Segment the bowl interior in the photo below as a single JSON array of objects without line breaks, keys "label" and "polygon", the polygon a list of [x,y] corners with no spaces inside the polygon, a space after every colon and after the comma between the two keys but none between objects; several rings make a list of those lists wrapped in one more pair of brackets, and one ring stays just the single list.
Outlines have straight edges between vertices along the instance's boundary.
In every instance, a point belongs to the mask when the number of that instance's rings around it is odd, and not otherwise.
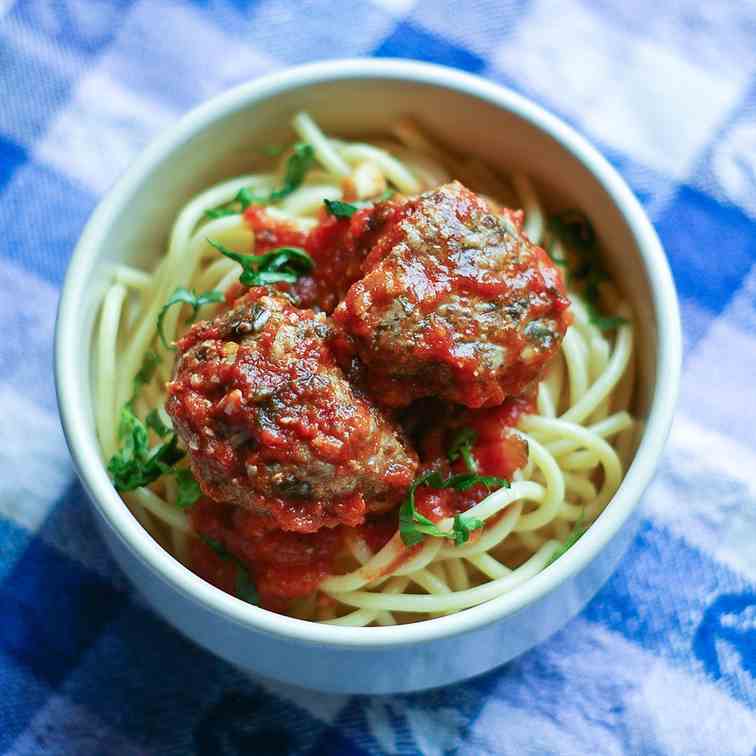
[{"label": "bowl interior", "polygon": [[[194,112],[180,124],[175,134],[154,145],[116,189],[85,232],[67,280],[58,331],[57,379],[64,424],[84,481],[105,512],[116,494],[105,492],[104,469],[92,471],[97,447],[90,379],[91,346],[64,356],[76,337],[79,345],[90,345],[100,297],[110,278],[112,262],[124,262],[151,270],[164,251],[176,213],[195,194],[218,181],[259,168],[261,145],[286,143],[293,137],[288,125],[294,112],[307,109],[328,133],[349,136],[384,132],[401,116],[411,115],[434,136],[458,152],[477,156],[500,171],[522,170],[568,205],[584,210],[590,217],[605,248],[605,265],[637,314],[637,373],[635,411],[643,427],[654,404],[658,378],[659,314],[666,307],[676,315],[674,294],[666,267],[653,273],[654,253],[644,250],[639,235],[651,246],[657,243],[634,200],[601,158],[588,149],[557,120],[511,94],[511,111],[485,98],[501,98],[501,89],[475,90],[471,78],[448,73],[442,77],[429,66],[423,75],[396,75],[376,67],[357,74],[332,69],[327,81],[316,75],[292,81],[282,76],[261,91],[249,89],[249,95],[232,92]],[[668,427],[671,409],[658,410],[657,426],[662,437],[649,447],[637,487],[627,496],[615,528],[625,519],[649,477]],[[672,374],[663,400],[673,400],[676,389],[676,340],[674,323],[667,325]],[[554,566],[557,582],[591,559],[586,537],[574,551],[584,553],[571,567]],[[632,205],[633,220],[622,214],[615,200],[619,190]],[[613,535],[609,532],[593,542],[596,550]],[[538,581],[541,587],[555,582]]]}]

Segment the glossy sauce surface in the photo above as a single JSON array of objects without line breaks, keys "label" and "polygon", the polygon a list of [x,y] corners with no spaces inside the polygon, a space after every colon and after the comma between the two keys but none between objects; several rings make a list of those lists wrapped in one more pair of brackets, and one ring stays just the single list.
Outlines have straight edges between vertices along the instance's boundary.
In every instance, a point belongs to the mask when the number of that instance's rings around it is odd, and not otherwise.
[{"label": "glossy sauce surface", "polygon": [[557,350],[570,321],[568,300],[560,272],[543,250],[529,242],[518,227],[520,215],[495,210],[484,200],[455,182],[394,207],[363,264],[365,275],[352,285],[334,313],[334,320],[350,340],[359,359],[365,364],[368,390],[385,405],[402,407],[418,398],[433,396],[470,407],[499,406],[507,397],[519,394],[540,377],[543,367]]}]

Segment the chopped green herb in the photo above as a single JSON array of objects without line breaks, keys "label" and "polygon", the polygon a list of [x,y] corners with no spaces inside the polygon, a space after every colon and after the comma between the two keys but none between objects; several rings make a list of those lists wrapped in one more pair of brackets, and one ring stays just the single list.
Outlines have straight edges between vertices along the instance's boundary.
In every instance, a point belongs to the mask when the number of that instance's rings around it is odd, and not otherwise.
[{"label": "chopped green herb", "polygon": [[471,531],[482,528],[484,523],[480,518],[466,518],[458,514],[454,518],[453,532],[454,534],[455,545],[460,545],[468,541],[470,536]]},{"label": "chopped green herb", "polygon": [[555,241],[552,239],[548,244],[546,249],[547,253],[552,261],[556,264],[564,268],[568,267],[568,263],[566,259],[562,257],[557,257],[555,253]]},{"label": "chopped green herb", "polygon": [[243,270],[239,280],[244,286],[254,286],[280,282],[293,283],[302,275],[314,269],[314,263],[311,257],[303,249],[296,247],[280,247],[262,255],[250,255],[238,253],[208,238],[209,243],[225,256],[239,263]]},{"label": "chopped green herb", "polygon": [[597,241],[595,232],[589,220],[581,211],[569,209],[550,217],[548,223],[549,229],[559,238],[567,244],[588,254],[592,254],[596,251]]},{"label": "chopped green herb", "polygon": [[232,200],[205,211],[205,215],[211,219],[215,219],[231,215],[235,215],[243,213],[250,205],[263,202],[263,198],[255,197],[248,187],[242,187],[233,198]]},{"label": "chopped green herb", "polygon": [[241,564],[237,563],[236,586],[236,597],[252,605],[259,605],[259,595],[255,585],[251,579],[247,570]]},{"label": "chopped green herb", "polygon": [[449,461],[453,462],[461,458],[464,460],[467,470],[471,473],[478,473],[478,466],[476,461],[472,454],[472,447],[475,443],[477,439],[477,434],[475,430],[466,427],[459,430],[453,438],[447,453]]},{"label": "chopped green herb", "polygon": [[607,316],[602,314],[594,302],[588,300],[587,306],[590,322],[594,324],[599,330],[603,331],[612,330],[628,322],[627,319],[621,316]]},{"label": "chopped green herb", "polygon": [[[121,408],[118,430],[119,449],[108,462],[107,469],[116,490],[121,491],[128,491],[151,484],[162,475],[172,471],[175,464],[184,457],[184,452],[178,448],[177,438],[163,422],[156,410],[151,411],[143,423],[134,412],[134,403],[142,387],[148,384],[152,379],[160,359],[156,353],[149,351],[144,356],[142,365],[134,379],[132,396]],[[154,447],[150,446],[148,429],[152,429],[164,441]]]},{"label": "chopped green herb", "polygon": [[220,557],[225,558],[231,556],[222,543],[203,534],[199,534],[199,539],[203,542]]},{"label": "chopped green herb", "polygon": [[392,197],[395,193],[394,189],[386,188],[379,197],[371,200],[358,201],[351,203],[335,200],[324,199],[324,204],[328,212],[332,215],[338,218],[350,218],[356,212],[362,209],[387,200]]},{"label": "chopped green herb", "polygon": [[[572,281],[582,281],[584,286],[583,292],[585,296],[590,320],[599,330],[611,330],[626,322],[626,319],[619,316],[606,316],[599,309],[599,287],[602,281],[606,280],[607,275],[601,266],[599,258],[597,237],[588,217],[576,210],[568,210],[550,217],[548,224],[549,232],[560,239],[574,251],[578,258],[577,265],[568,272]],[[557,264],[566,265],[566,261],[553,256],[553,242],[549,247],[549,254]]]},{"label": "chopped green herb", "polygon": [[237,598],[251,604],[258,605],[259,601],[259,596],[255,586],[249,575],[248,571],[244,564],[226,549],[224,545],[218,541],[201,534],[200,533],[199,538],[222,559],[231,561],[237,567],[235,589]]},{"label": "chopped green herb", "polygon": [[554,552],[545,565],[547,567],[568,551],[582,536],[587,531],[587,527],[583,527],[584,511],[581,512],[575,523],[572,531],[565,540]]},{"label": "chopped green herb", "polygon": [[184,456],[184,452],[177,447],[177,437],[172,434],[167,441],[150,448],[147,427],[133,412],[133,404],[130,400],[122,408],[120,417],[118,435],[121,446],[109,461],[107,468],[116,489],[120,491],[128,491],[148,485],[167,472]]},{"label": "chopped green herb", "polygon": [[311,145],[304,143],[298,143],[294,145],[292,156],[287,159],[283,180],[280,187],[263,196],[255,196],[249,188],[245,187],[239,190],[233,199],[206,211],[206,216],[212,219],[243,213],[251,204],[271,204],[279,201],[295,191],[301,184],[314,162],[315,151]]},{"label": "chopped green herb", "polygon": [[144,356],[142,365],[134,377],[133,386],[133,395],[138,394],[142,387],[150,383],[161,360],[157,353],[153,351],[147,351]]},{"label": "chopped green herb", "polygon": [[280,155],[285,151],[285,147],[281,145],[274,145],[272,144],[261,147],[259,151],[264,155],[268,157],[276,157]]},{"label": "chopped green herb", "polygon": [[176,471],[177,495],[175,505],[182,509],[186,509],[194,505],[201,496],[202,492],[200,487],[190,470],[185,468]]},{"label": "chopped green herb", "polygon": [[176,288],[160,311],[157,320],[157,329],[161,341],[166,348],[172,348],[167,342],[163,330],[163,322],[166,314],[169,308],[177,304],[188,304],[192,309],[192,313],[185,323],[190,324],[196,319],[199,309],[206,304],[219,302],[223,300],[223,294],[218,291],[207,291],[198,295],[194,289],[190,290],[183,287]]},{"label": "chopped green herb", "polygon": [[146,426],[151,429],[161,438],[165,438],[172,430],[163,422],[157,409],[153,408],[148,414],[145,419]]},{"label": "chopped green herb", "polygon": [[332,215],[340,219],[351,218],[352,215],[360,209],[357,205],[337,200],[324,199],[324,204],[328,212]]},{"label": "chopped green herb", "polygon": [[270,195],[269,202],[276,202],[284,198],[293,192],[300,186],[308,172],[314,163],[315,157],[315,152],[313,147],[306,143],[296,143],[293,152],[287,161],[282,186],[278,189],[272,191]]},{"label": "chopped green herb", "polygon": [[458,546],[468,540],[470,532],[483,526],[483,522],[477,518],[472,518],[456,515],[452,531],[442,531],[430,520],[415,509],[415,494],[418,487],[425,486],[442,489],[451,488],[458,491],[468,490],[476,485],[485,485],[490,491],[503,487],[509,487],[509,481],[491,476],[483,476],[473,473],[455,474],[444,480],[438,471],[430,471],[413,482],[400,509],[399,518],[400,535],[404,544],[410,546],[421,542],[425,536],[439,537],[453,539]]}]

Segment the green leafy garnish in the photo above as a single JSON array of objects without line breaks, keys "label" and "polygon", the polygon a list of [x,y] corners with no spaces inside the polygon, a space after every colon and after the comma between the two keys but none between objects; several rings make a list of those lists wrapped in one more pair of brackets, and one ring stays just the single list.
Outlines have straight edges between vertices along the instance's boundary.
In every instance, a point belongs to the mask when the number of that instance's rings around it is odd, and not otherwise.
[{"label": "green leafy garnish", "polygon": [[386,201],[392,197],[396,192],[394,189],[387,187],[377,198],[371,201],[372,204],[374,204]]},{"label": "green leafy garnish", "polygon": [[[163,422],[156,409],[151,410],[143,423],[137,416],[134,409],[134,404],[141,388],[149,383],[152,379],[160,359],[154,352],[149,351],[145,354],[142,365],[134,379],[132,396],[121,408],[118,431],[119,449],[108,462],[107,469],[116,490],[123,492],[149,485],[164,474],[173,472],[175,464],[184,457],[184,452],[178,448],[178,439]],[[151,448],[149,441],[149,428],[164,441]]]},{"label": "green leafy garnish", "polygon": [[502,487],[509,487],[509,483],[506,479],[469,473],[456,474],[444,479],[438,471],[430,471],[414,481],[400,509],[399,518],[400,535],[404,544],[410,546],[421,542],[425,536],[439,537],[453,539],[458,546],[469,539],[470,531],[483,527],[483,521],[477,518],[465,517],[461,515],[455,515],[452,531],[442,531],[430,520],[416,510],[415,503],[415,494],[418,487],[425,486],[441,489],[451,488],[457,491],[466,491],[476,485],[484,485],[490,490],[496,490]]},{"label": "green leafy garnish", "polygon": [[478,465],[472,454],[472,447],[475,443],[477,438],[477,434],[475,430],[466,427],[459,430],[455,435],[447,452],[449,461],[453,462],[461,458],[463,459],[467,469],[471,473],[478,473]]},{"label": "green leafy garnish", "polygon": [[237,570],[235,584],[236,597],[248,603],[255,605],[259,605],[259,596],[255,586],[249,575],[248,570],[240,560],[227,550],[223,544],[200,533],[200,539],[222,559],[230,561],[235,564]]},{"label": "green leafy garnish", "polygon": [[199,539],[203,542],[221,558],[226,558],[231,556],[222,543],[203,534],[199,534]]},{"label": "green leafy garnish", "polygon": [[251,579],[247,570],[241,564],[237,563],[236,584],[236,597],[244,601],[253,605],[259,605],[259,595],[255,585]]},{"label": "green leafy garnish", "polygon": [[596,326],[599,330],[603,331],[612,330],[628,322],[625,317],[612,315],[608,316],[602,314],[594,302],[588,299],[587,306],[590,322]]},{"label": "green leafy garnish", "polygon": [[548,255],[553,262],[561,267],[566,268],[568,267],[568,261],[563,257],[557,257],[555,253],[555,247],[556,245],[553,239],[546,245],[546,250]]},{"label": "green leafy garnish", "polygon": [[177,495],[175,505],[182,509],[186,509],[194,505],[201,496],[202,492],[200,487],[190,469],[181,469],[176,471]]},{"label": "green leafy garnish", "polygon": [[380,196],[372,200],[357,201],[353,203],[349,203],[338,200],[334,200],[324,199],[324,204],[328,212],[332,215],[338,218],[350,218],[356,212],[364,208],[372,206],[377,203],[383,202],[389,199],[394,195],[395,191],[390,188],[386,188]]},{"label": "green leafy garnish", "polygon": [[270,204],[280,201],[293,192],[300,186],[314,162],[315,151],[313,147],[306,143],[298,143],[294,145],[293,152],[287,161],[281,186],[266,195],[254,195],[249,188],[245,187],[239,190],[233,199],[206,211],[206,216],[213,219],[229,215],[239,214],[245,211],[251,204]]},{"label": "green leafy garnish", "polygon": [[458,514],[454,518],[453,530],[455,545],[460,545],[468,541],[470,536],[471,531],[482,528],[484,523],[481,519],[477,518],[464,517]]},{"label": "green leafy garnish", "polygon": [[[614,329],[628,321],[624,317],[618,316],[607,316],[602,313],[599,306],[599,288],[601,283],[608,278],[600,263],[598,251],[598,242],[594,229],[586,216],[577,210],[568,210],[550,217],[548,224],[549,231],[575,251],[578,258],[578,265],[569,271],[570,279],[582,282],[590,321],[602,331]],[[547,247],[549,255],[557,264],[567,266],[566,260],[553,256],[553,241]]]},{"label": "green leafy garnish", "polygon": [[129,401],[121,409],[118,434],[121,447],[110,459],[107,469],[117,491],[128,491],[148,485],[165,473],[171,471],[173,467],[185,454],[177,445],[177,437],[173,435],[166,441],[150,448],[147,426],[134,414],[133,402]]},{"label": "green leafy garnish", "polygon": [[230,215],[235,215],[243,213],[251,204],[262,203],[263,198],[258,198],[253,195],[250,189],[246,187],[242,187],[232,199],[232,200],[205,211],[205,215],[212,220]]},{"label": "green leafy garnish", "polygon": [[597,239],[595,232],[589,220],[581,211],[569,209],[549,217],[548,227],[557,237],[570,246],[589,255],[594,253],[596,249]]},{"label": "green leafy garnish", "polygon": [[352,215],[360,209],[357,205],[337,200],[324,199],[324,204],[328,212],[335,217],[343,219],[346,218],[351,218]]},{"label": "green leafy garnish", "polygon": [[260,148],[259,152],[268,157],[276,157],[280,155],[285,151],[285,147],[281,145],[269,144],[271,145],[266,145]]},{"label": "green leafy garnish", "polygon": [[601,282],[607,278],[607,274],[602,270],[598,269],[594,266],[587,272],[584,291],[586,299],[586,305],[588,312],[590,321],[602,331],[614,329],[628,321],[620,316],[604,315],[600,310],[598,306],[599,298],[599,287]]},{"label": "green leafy garnish", "polygon": [[165,438],[170,433],[171,429],[163,422],[157,409],[153,408],[148,414],[145,419],[146,426],[151,429],[161,438]]},{"label": "green leafy garnish", "polygon": [[190,290],[183,287],[177,287],[166,302],[161,309],[157,319],[157,329],[161,341],[166,348],[172,348],[167,342],[163,330],[163,322],[166,314],[169,308],[177,304],[188,304],[192,309],[192,314],[184,323],[188,325],[194,322],[201,307],[207,304],[219,302],[223,300],[223,296],[222,292],[213,290],[198,294],[194,289]]},{"label": "green leafy garnish", "polygon": [[136,374],[133,381],[133,397],[138,394],[142,387],[150,383],[156,371],[157,367],[161,360],[157,353],[153,351],[147,351],[144,356],[142,364],[139,370]]},{"label": "green leafy garnish", "polygon": [[587,530],[587,527],[583,527],[584,511],[581,512],[575,523],[572,531],[565,540],[554,552],[545,565],[547,567],[568,551],[584,534]]},{"label": "green leafy garnish", "polygon": [[314,269],[314,262],[304,249],[296,247],[280,247],[261,255],[249,255],[236,252],[215,241],[208,239],[209,243],[225,256],[239,263],[243,270],[238,280],[245,286],[256,286],[279,282],[293,283],[302,275]]},{"label": "green leafy garnish", "polygon": [[278,189],[272,191],[269,198],[269,202],[276,202],[284,198],[293,192],[300,186],[304,179],[306,174],[313,165],[315,157],[315,150],[310,144],[304,143],[298,143],[294,145],[293,153],[287,160],[282,186]]}]

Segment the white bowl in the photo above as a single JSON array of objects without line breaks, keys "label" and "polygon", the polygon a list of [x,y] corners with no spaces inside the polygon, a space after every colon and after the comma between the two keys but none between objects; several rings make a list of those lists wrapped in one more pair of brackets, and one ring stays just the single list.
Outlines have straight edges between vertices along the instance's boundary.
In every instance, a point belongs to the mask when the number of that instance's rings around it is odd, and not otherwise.
[{"label": "white bowl", "polygon": [[[638,502],[654,471],[668,432],[678,388],[681,359],[681,337],[677,299],[667,261],[653,228],[629,188],[603,157],[570,127],[520,95],[476,77],[442,67],[399,60],[343,60],[295,68],[239,86],[190,112],[148,149],[103,200],[89,222],[72,258],[61,297],[56,331],[55,372],[62,423],[74,461],[114,558],[159,614],[200,645],[241,668],[262,676],[324,691],[374,693],[409,691],[452,683],[485,672],[526,651],[558,630],[587,603],[610,575],[634,535]],[[611,503],[578,543],[546,570],[507,595],[457,614],[403,626],[357,628],[320,625],[278,615],[239,601],[200,579],[162,549],[141,527],[111,485],[102,461],[95,433],[90,378],[92,329],[99,300],[112,260],[152,266],[163,248],[176,211],[195,193],[219,179],[243,173],[255,146],[280,142],[293,113],[306,108],[329,133],[381,132],[400,115],[414,114],[437,136],[462,152],[475,153],[496,166],[517,166],[588,212],[606,246],[608,266],[638,315],[638,380],[636,412],[645,427],[633,462]]]}]

